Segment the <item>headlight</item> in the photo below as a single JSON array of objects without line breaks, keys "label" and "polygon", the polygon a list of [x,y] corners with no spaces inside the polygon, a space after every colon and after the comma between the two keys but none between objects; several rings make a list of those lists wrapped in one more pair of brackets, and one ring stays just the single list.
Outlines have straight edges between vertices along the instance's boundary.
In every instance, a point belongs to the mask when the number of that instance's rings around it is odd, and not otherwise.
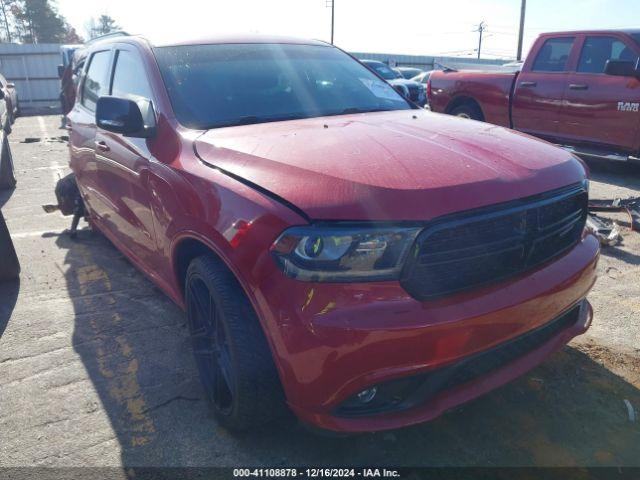
[{"label": "headlight", "polygon": [[391,227],[318,224],[314,225],[289,228],[273,243],[272,252],[282,271],[289,277],[304,281],[333,282],[376,281],[398,279],[404,261],[420,229],[419,227]]}]

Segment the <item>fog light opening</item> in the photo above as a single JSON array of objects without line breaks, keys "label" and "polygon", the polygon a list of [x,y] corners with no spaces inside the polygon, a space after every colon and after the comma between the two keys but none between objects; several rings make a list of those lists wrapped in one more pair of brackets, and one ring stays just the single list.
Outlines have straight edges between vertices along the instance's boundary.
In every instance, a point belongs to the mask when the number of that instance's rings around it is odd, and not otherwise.
[{"label": "fog light opening", "polygon": [[377,393],[377,387],[372,387],[372,388],[364,390],[358,393],[357,396],[358,400],[363,404],[367,404],[371,402],[375,397]]}]

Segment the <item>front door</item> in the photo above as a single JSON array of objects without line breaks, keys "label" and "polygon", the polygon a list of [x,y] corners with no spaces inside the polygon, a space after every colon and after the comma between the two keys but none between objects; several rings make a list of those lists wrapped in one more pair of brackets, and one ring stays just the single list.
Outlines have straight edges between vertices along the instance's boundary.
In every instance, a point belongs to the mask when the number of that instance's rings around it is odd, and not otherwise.
[{"label": "front door", "polygon": [[546,39],[542,44],[535,58],[531,63],[527,62],[521,74],[517,77],[514,89],[512,108],[512,121],[515,129],[542,137],[554,138],[557,134],[562,102],[569,75],[568,69],[575,40],[575,36],[560,36]]},{"label": "front door", "polygon": [[640,149],[640,80],[634,77],[612,76],[604,73],[607,60],[621,60],[636,63],[640,54],[640,49],[626,37],[609,35],[589,35],[584,38],[576,71],[571,74],[562,109],[562,120],[559,133],[568,143],[585,145],[618,152],[637,153]]},{"label": "front door", "polygon": [[[151,155],[147,145],[147,139],[128,137],[97,128],[95,140],[95,153],[98,172],[98,189],[107,199],[112,208],[111,216],[107,221],[107,227],[118,242],[138,260],[148,265],[154,265],[156,253],[154,225],[150,205],[149,180]],[[130,46],[117,47],[114,53],[113,79],[110,94],[117,97],[136,100],[141,98],[152,100],[153,96],[147,81],[146,73],[140,57],[134,47]]]}]

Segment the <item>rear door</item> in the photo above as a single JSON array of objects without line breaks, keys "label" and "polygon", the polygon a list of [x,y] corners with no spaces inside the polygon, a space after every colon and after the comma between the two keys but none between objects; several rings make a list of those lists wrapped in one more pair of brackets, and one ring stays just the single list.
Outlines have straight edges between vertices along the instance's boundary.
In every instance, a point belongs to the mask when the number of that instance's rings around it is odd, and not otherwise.
[{"label": "rear door", "polygon": [[[106,224],[115,239],[120,242],[122,247],[147,265],[151,265],[155,258],[155,235],[150,205],[149,186],[150,161],[152,157],[147,144],[148,139],[128,137],[97,128],[95,140],[95,151],[98,172],[97,181],[97,188],[108,203],[110,211]],[[114,62],[110,95],[135,100],[142,98],[153,101],[153,92],[147,80],[147,74],[140,55],[135,47],[126,45],[118,45],[114,52]]]},{"label": "rear door", "polygon": [[67,123],[69,131],[70,141],[69,140],[71,166],[77,178],[79,187],[86,204],[94,216],[107,218],[111,210],[111,205],[98,188],[98,182],[95,152],[95,137],[96,133],[95,114],[96,103],[99,97],[108,94],[110,73],[111,57],[112,53],[110,49],[93,52],[88,60],[88,66],[81,80],[79,91],[79,99],[74,104],[73,109],[67,114]]},{"label": "rear door", "polygon": [[512,122],[515,129],[539,136],[552,138],[557,135],[560,118],[560,111],[569,76],[569,68],[574,57],[576,39],[575,35],[559,35],[561,36],[543,37],[537,41],[532,51],[537,52],[533,58],[527,58],[522,71],[515,81],[512,108]]},{"label": "rear door", "polygon": [[581,38],[581,49],[575,72],[571,73],[562,109],[562,122],[558,134],[569,143],[620,152],[637,153],[640,148],[640,80],[634,77],[611,76],[604,73],[607,60],[621,60],[636,63],[640,55],[640,48],[626,36],[612,33],[586,35]]}]

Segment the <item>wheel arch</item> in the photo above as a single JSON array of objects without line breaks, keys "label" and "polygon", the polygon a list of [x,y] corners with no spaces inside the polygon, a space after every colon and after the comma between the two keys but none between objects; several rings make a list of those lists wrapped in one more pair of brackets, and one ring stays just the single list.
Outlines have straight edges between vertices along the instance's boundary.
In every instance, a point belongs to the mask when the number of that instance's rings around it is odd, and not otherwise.
[{"label": "wheel arch", "polygon": [[185,232],[173,241],[171,252],[171,256],[175,278],[179,289],[180,300],[185,308],[185,283],[187,270],[192,260],[202,255],[211,255],[218,259],[229,271],[237,281],[243,293],[256,313],[257,319],[270,351],[281,385],[285,387],[285,373],[279,361],[274,341],[264,321],[263,316],[255,298],[251,293],[242,277],[226,255],[209,239],[195,232]]},{"label": "wheel arch", "polygon": [[470,96],[466,95],[459,95],[454,98],[450,101],[445,109],[445,114],[450,114],[455,109],[461,106],[469,105],[473,106],[478,109],[482,117],[483,122],[485,118],[484,112],[481,106],[478,101],[474,98]]}]

